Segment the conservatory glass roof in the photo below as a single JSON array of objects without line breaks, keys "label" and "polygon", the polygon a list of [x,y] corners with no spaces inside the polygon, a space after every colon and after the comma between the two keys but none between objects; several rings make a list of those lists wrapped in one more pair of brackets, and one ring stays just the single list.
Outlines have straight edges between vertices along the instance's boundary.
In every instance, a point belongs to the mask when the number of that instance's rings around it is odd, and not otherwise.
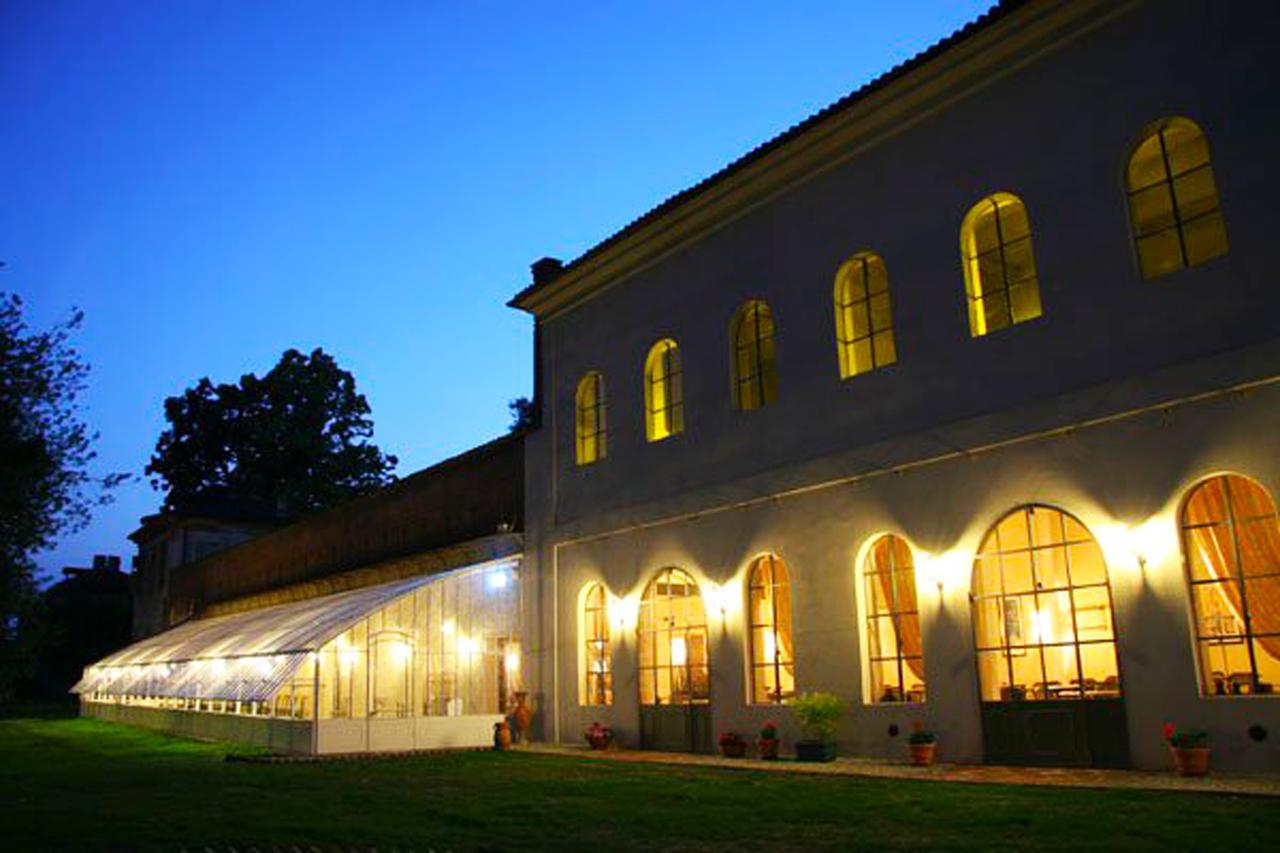
[{"label": "conservatory glass roof", "polygon": [[268,701],[297,671],[310,655],[356,622],[402,596],[430,583],[482,567],[471,566],[446,573],[421,576],[256,610],[191,621],[128,646],[85,668],[83,677],[70,691],[81,694],[99,693],[171,698],[197,698]]}]

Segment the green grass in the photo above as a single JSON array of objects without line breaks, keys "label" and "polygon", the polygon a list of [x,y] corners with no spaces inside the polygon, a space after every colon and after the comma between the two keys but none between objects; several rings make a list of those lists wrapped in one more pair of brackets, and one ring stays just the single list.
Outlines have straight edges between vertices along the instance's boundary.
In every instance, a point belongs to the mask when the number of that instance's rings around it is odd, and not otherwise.
[{"label": "green grass", "polygon": [[1280,804],[1273,800],[1211,795],[967,785],[636,765],[525,753],[461,753],[403,759],[282,764],[226,762],[226,746],[189,741],[90,720],[0,720],[0,849],[192,850],[288,846],[369,850],[626,850],[1019,849],[1210,849],[1225,843],[1261,842],[1280,834]]}]

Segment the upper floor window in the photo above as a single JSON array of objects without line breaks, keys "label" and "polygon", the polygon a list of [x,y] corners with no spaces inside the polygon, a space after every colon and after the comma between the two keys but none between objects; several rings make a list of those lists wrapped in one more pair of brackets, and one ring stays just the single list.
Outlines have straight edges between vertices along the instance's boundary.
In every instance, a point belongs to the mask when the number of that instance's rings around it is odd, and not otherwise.
[{"label": "upper floor window", "polygon": [[588,705],[612,705],[611,655],[610,631],[607,602],[607,593],[603,585],[595,583],[588,588],[583,600],[583,656],[585,676],[582,703]]},{"label": "upper floor window", "polygon": [[795,694],[794,653],[792,635],[791,604],[788,573],[785,562],[770,553],[759,558],[753,564],[749,578],[750,647],[752,702],[758,704],[781,703]]},{"label": "upper floor window", "polygon": [[1280,679],[1280,525],[1275,504],[1265,488],[1243,476],[1228,474],[1207,480],[1196,487],[1188,497],[1181,516],[1183,545],[1193,606],[1202,688],[1204,695],[1273,694]]},{"label": "upper floor window", "polygon": [[739,310],[733,327],[734,356],[733,365],[733,388],[735,404],[740,410],[753,410],[775,402],[777,395],[774,337],[775,328],[771,310],[762,300],[750,300]]},{"label": "upper floor window", "polygon": [[587,465],[605,458],[607,454],[607,417],[604,379],[600,373],[593,371],[583,376],[578,385],[575,397],[575,457],[578,465]]},{"label": "upper floor window", "polygon": [[678,347],[673,340],[663,339],[652,347],[646,360],[644,374],[645,382],[646,434],[648,441],[654,442],[682,432],[684,427],[681,365]]},{"label": "upper floor window", "polygon": [[876,540],[865,558],[863,573],[865,588],[867,653],[869,670],[868,699],[873,702],[923,702],[926,696],[921,631],[912,551],[905,540],[895,535],[885,535]]},{"label": "upper floor window", "polygon": [[1131,155],[1126,169],[1126,184],[1132,228],[1142,275],[1148,280],[1225,255],[1228,250],[1226,233],[1213,174],[1207,140],[1198,126],[1187,118],[1175,117],[1161,121],[1144,136]]},{"label": "upper floor window", "polygon": [[847,378],[896,362],[896,352],[887,274],[883,260],[874,253],[864,252],[856,255],[842,265],[837,274],[834,292],[834,303],[838,352],[841,378]]},{"label": "upper floor window", "polygon": [[963,221],[961,231],[961,247],[969,313],[971,336],[978,337],[1040,316],[1042,311],[1028,215],[1022,201],[1014,195],[1001,192],[985,198],[972,208]]}]

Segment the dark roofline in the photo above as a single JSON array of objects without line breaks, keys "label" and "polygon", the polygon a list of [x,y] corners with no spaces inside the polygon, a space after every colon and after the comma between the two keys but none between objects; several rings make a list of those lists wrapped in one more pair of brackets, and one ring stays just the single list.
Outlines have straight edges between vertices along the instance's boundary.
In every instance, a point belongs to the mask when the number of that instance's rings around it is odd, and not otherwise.
[{"label": "dark roofline", "polygon": [[[645,226],[738,172],[838,113],[878,91],[899,78],[927,63],[953,47],[985,30],[1017,9],[1028,4],[1032,0],[999,0],[981,15],[953,33],[847,95],[753,149],[746,154],[694,185],[671,196],[563,266],[556,278],[579,267]],[[556,279],[530,284],[513,296],[506,305],[519,309],[526,298],[553,285]]]}]

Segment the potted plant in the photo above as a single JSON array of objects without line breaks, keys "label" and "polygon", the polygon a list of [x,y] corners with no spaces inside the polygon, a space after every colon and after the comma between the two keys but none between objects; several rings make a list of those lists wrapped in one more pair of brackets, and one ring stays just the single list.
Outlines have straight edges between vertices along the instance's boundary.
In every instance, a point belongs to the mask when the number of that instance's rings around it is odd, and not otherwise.
[{"label": "potted plant", "polygon": [[744,757],[747,746],[747,741],[738,733],[734,731],[728,731],[721,734],[718,739],[719,746],[724,757],[737,758]]},{"label": "potted plant", "polygon": [[613,740],[614,734],[612,729],[602,725],[597,721],[588,726],[585,731],[585,738],[591,749],[596,750],[606,750]]},{"label": "potted plant", "polygon": [[916,766],[931,766],[934,762],[936,743],[936,735],[932,732],[923,729],[918,720],[913,725],[913,730],[908,739],[908,743],[911,757],[911,763]]},{"label": "potted plant", "polygon": [[776,760],[779,756],[779,741],[776,721],[769,720],[762,726],[757,744],[761,759]]},{"label": "potted plant", "polygon": [[1179,730],[1171,722],[1164,725],[1164,735],[1171,752],[1177,772],[1183,776],[1203,776],[1208,774],[1209,768],[1210,751],[1207,731],[1187,729]]},{"label": "potted plant", "polygon": [[796,756],[799,761],[832,761],[836,756],[835,728],[844,711],[843,702],[834,694],[819,692],[803,693],[791,701],[805,738],[796,742]]}]

